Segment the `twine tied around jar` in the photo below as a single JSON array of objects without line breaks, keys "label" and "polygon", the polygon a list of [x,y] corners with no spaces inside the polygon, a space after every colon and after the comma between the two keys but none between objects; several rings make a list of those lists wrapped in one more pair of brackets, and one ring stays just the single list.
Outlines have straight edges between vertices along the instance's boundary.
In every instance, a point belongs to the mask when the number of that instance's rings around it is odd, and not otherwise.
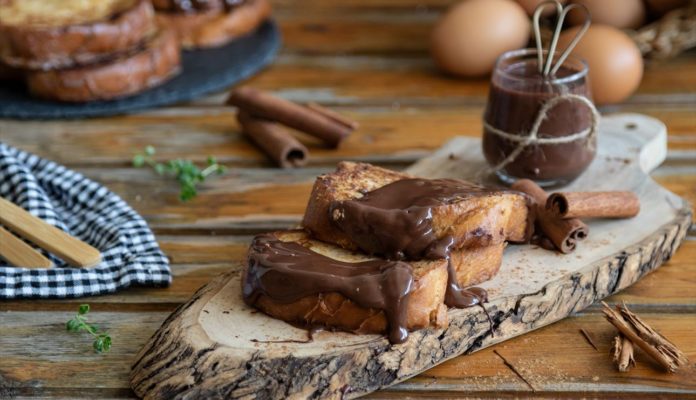
[{"label": "twine tied around jar", "polygon": [[[511,153],[507,157],[490,169],[490,172],[497,172],[501,170],[516,159],[528,146],[537,145],[555,145],[569,143],[580,140],[587,139],[587,145],[588,149],[594,149],[594,145],[592,140],[596,135],[600,118],[600,114],[590,99],[584,96],[569,93],[554,97],[545,102],[538,112],[531,128],[527,135],[517,134],[503,131],[491,125],[485,120],[483,122],[484,128],[489,132],[517,145]],[[591,122],[590,127],[579,132],[573,133],[569,135],[558,137],[540,137],[539,129],[541,125],[548,116],[550,110],[563,101],[576,101],[586,106],[591,111]]]}]

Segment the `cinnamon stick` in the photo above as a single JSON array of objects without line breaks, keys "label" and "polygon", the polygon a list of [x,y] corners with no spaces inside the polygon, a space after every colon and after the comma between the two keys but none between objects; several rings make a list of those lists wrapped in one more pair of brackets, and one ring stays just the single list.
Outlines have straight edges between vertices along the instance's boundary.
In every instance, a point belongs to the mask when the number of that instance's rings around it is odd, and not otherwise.
[{"label": "cinnamon stick", "polygon": [[325,112],[319,112],[315,110],[272,95],[249,87],[242,87],[232,91],[226,103],[232,105],[256,117],[275,121],[318,138],[331,147],[337,147],[354,129],[346,124],[337,121],[335,117],[328,117]]},{"label": "cinnamon stick", "polygon": [[613,325],[629,340],[654,359],[669,372],[674,372],[680,367],[688,364],[688,360],[685,354],[678,349],[675,345],[649,326],[625,306],[617,306],[615,310],[610,307],[603,301],[603,311],[607,320]]},{"label": "cinnamon stick", "polygon": [[635,364],[633,345],[631,341],[627,339],[623,334],[619,334],[614,338],[613,347],[613,360],[617,366],[618,370],[621,372],[625,372],[636,365]]},{"label": "cinnamon stick", "polygon": [[287,130],[277,123],[252,116],[246,112],[240,111],[237,115],[237,119],[242,128],[242,132],[262,150],[274,163],[283,168],[299,167],[306,164],[308,151],[306,147],[294,138]]},{"label": "cinnamon stick", "polygon": [[608,191],[606,192],[564,192],[551,194],[547,201],[546,206],[551,212],[565,219],[578,218],[628,218],[636,216],[640,210],[640,202],[638,197],[635,193],[628,191]]},{"label": "cinnamon stick", "polygon": [[334,120],[334,121],[347,127],[354,130],[358,129],[359,125],[357,121],[353,121],[342,115],[315,102],[310,102],[306,104],[308,108]]},{"label": "cinnamon stick", "polygon": [[516,181],[511,188],[525,193],[533,199],[535,203],[536,222],[541,230],[561,253],[569,253],[575,250],[578,241],[584,240],[587,236],[589,232],[588,226],[578,219],[562,219],[554,215],[547,210],[545,206],[547,201],[548,195],[544,190],[531,180],[525,179]]}]

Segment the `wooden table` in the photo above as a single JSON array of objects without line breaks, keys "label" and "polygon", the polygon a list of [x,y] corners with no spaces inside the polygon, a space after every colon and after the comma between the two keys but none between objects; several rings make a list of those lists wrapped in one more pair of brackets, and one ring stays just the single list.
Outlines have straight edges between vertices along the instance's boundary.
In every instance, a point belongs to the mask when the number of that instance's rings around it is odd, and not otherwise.
[{"label": "wooden table", "polygon": [[[313,178],[344,159],[365,161],[402,169],[456,135],[480,136],[482,111],[487,90],[487,80],[458,80],[439,75],[427,55],[428,33],[436,17],[452,0],[275,0],[276,14],[284,32],[285,48],[274,65],[247,83],[297,101],[315,101],[331,106],[361,122],[362,126],[339,151],[321,149],[308,140],[312,157],[309,167],[295,170],[276,170],[238,132],[233,110],[222,105],[224,92],[192,102],[123,117],[69,122],[23,122],[0,119],[0,140],[74,168],[117,192],[149,221],[164,251],[170,256],[175,280],[168,289],[133,288],[112,295],[74,300],[21,300],[0,302],[0,398],[32,396],[46,398],[132,398],[127,377],[135,354],[168,314],[201,286],[220,273],[239,267],[252,234],[297,224],[305,206]],[[594,305],[584,312],[540,330],[470,355],[455,358],[397,386],[372,394],[373,398],[443,397],[610,397],[615,398],[696,397],[696,372],[693,364],[675,375],[665,374],[641,353],[637,355],[638,366],[628,373],[618,373],[610,361],[609,348],[614,331]],[[657,117],[668,125],[669,153],[666,162],[652,174],[664,186],[696,204],[696,51],[673,60],[648,65],[640,90],[625,103],[605,108],[603,112],[638,112]],[[608,300],[626,303],[696,360],[696,229],[692,228],[688,239],[670,262],[634,286]],[[146,145],[156,146],[158,159],[186,158],[203,162],[209,153],[231,168],[228,173],[205,184],[198,198],[186,204],[177,201],[178,185],[147,170],[130,167],[132,156]],[[101,355],[93,353],[89,337],[65,332],[64,325],[82,302],[92,305],[91,319],[110,332],[114,342],[111,352]],[[592,348],[578,330],[589,331],[599,350]],[[530,384],[526,384],[500,357],[504,357]]]}]

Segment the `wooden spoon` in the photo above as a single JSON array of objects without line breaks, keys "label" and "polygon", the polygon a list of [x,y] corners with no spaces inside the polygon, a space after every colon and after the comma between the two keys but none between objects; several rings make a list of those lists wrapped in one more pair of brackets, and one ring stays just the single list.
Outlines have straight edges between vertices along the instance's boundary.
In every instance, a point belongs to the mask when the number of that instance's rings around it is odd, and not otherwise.
[{"label": "wooden spoon", "polygon": [[2,227],[0,227],[0,258],[3,258],[13,266],[24,268],[51,268],[52,262],[26,243]]},{"label": "wooden spoon", "polygon": [[66,261],[70,266],[81,267],[93,266],[101,262],[101,254],[97,249],[36,217],[18,206],[0,197],[0,222],[17,234]]}]

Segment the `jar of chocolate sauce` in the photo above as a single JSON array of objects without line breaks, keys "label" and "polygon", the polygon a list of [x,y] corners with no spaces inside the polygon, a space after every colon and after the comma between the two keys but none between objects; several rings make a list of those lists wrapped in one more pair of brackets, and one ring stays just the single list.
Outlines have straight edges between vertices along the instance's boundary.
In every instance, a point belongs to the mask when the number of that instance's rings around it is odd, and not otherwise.
[{"label": "jar of chocolate sauce", "polygon": [[[501,180],[509,184],[520,178],[530,179],[543,186],[563,185],[575,179],[589,166],[595,155],[596,135],[596,111],[591,102],[587,64],[576,58],[568,57],[555,74],[545,77],[539,72],[537,49],[524,49],[505,53],[498,59],[492,78],[487,105],[484,116],[483,151],[486,159]],[[550,101],[555,104],[546,111],[545,116],[539,115],[543,105]],[[536,140],[528,139],[536,125]]]}]

